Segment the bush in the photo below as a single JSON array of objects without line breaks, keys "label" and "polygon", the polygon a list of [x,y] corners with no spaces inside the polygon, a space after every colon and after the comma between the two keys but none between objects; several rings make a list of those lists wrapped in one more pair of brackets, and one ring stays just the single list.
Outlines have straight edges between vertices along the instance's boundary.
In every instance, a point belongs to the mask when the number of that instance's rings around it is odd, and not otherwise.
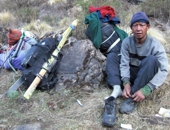
[{"label": "bush", "polygon": [[162,22],[164,23],[168,23],[169,22],[168,19],[170,19],[170,7],[169,9],[170,5],[170,0],[146,0],[146,2],[142,3],[141,6],[142,10],[150,17],[156,18]]},{"label": "bush", "polygon": [[21,20],[20,21],[28,23],[32,21],[33,20],[37,19],[38,14],[38,10],[32,7],[23,7],[19,9],[18,8],[17,13],[19,17],[17,17]]}]

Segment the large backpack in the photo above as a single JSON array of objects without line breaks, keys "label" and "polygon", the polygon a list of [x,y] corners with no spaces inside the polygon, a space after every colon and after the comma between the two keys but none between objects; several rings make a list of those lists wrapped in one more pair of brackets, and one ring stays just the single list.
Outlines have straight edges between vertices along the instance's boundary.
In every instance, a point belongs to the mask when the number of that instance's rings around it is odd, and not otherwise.
[{"label": "large backpack", "polygon": [[[39,73],[42,68],[43,64],[46,62],[48,62],[48,59],[59,43],[57,39],[58,38],[45,38],[40,42],[35,45],[29,50],[27,54],[23,60],[22,65],[22,66],[26,69],[22,71],[22,75],[24,79],[24,83],[23,84],[28,88],[31,84],[35,78],[38,73]],[[61,54],[59,52],[59,56],[55,58],[58,58],[58,62],[54,65],[50,72],[47,71],[47,72],[41,81],[37,88],[37,89],[44,90],[48,90],[52,89],[57,81],[57,69],[59,62],[61,58]]]},{"label": "large backpack", "polygon": [[[116,31],[115,31],[113,26],[117,26],[112,23],[106,22],[107,23],[100,22],[101,28],[101,32],[102,42],[101,42],[99,50],[105,55],[111,51],[116,45],[120,47],[117,47],[116,51],[120,52],[118,51],[120,51],[121,41]],[[93,39],[90,28],[88,27],[90,26],[88,26],[85,33],[86,33],[86,35],[92,42],[93,40]]]}]

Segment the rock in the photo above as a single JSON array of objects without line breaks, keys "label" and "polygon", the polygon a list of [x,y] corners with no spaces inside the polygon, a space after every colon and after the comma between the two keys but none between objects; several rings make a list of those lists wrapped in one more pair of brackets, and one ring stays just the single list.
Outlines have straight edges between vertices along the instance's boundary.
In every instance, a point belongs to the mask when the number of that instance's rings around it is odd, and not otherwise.
[{"label": "rock", "polygon": [[58,81],[56,84],[56,91],[60,89],[63,89],[67,87],[83,86],[87,86],[95,88],[97,88],[103,79],[104,77],[103,71],[105,70],[105,61],[106,57],[98,50],[95,48],[90,40],[78,40],[72,37],[70,37],[68,42],[63,48],[62,50],[63,56],[60,62],[58,69]]}]

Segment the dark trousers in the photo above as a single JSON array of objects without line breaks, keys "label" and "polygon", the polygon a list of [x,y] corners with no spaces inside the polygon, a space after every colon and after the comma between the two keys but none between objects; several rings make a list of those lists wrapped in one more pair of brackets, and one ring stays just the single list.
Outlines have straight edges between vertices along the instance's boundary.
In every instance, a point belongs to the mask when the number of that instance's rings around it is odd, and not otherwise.
[{"label": "dark trousers", "polygon": [[[139,90],[141,88],[145,86],[154,76],[158,71],[159,63],[156,57],[151,55],[143,59],[140,65],[141,66],[130,66],[130,81],[132,85],[132,94]],[[122,58],[115,53],[116,52],[112,52],[107,55],[106,66],[107,81],[108,85],[112,86],[115,85],[122,85],[120,73],[120,58]]]},{"label": "dark trousers", "polygon": [[140,65],[141,66],[135,67],[137,66],[130,66],[130,81],[132,84],[132,88],[131,90],[132,94],[139,90],[139,89],[143,87],[149,83],[149,82],[154,76],[158,71],[159,63],[156,57],[151,55],[143,59]]},{"label": "dark trousers", "polygon": [[111,52],[107,55],[106,64],[106,68],[107,80],[107,84],[110,86],[117,85],[121,85],[122,83],[121,84],[120,69],[120,57],[122,56],[118,55],[119,54],[115,52]]}]

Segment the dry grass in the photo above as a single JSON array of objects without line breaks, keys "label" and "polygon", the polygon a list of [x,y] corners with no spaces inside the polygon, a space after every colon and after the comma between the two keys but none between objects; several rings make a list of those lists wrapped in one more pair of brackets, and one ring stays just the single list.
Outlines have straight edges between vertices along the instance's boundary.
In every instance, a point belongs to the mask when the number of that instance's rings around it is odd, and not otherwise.
[{"label": "dry grass", "polygon": [[0,22],[1,26],[6,27],[10,26],[10,21],[15,21],[15,17],[12,15],[13,14],[7,11],[4,11],[0,13]]},{"label": "dry grass", "polygon": [[166,39],[165,38],[165,37],[161,31],[157,29],[152,27],[152,28],[149,29],[148,34],[154,37],[158,40],[164,45],[168,44],[167,43]]},{"label": "dry grass", "polygon": [[36,35],[36,36],[40,37],[45,36],[43,35],[47,32],[51,32],[52,31],[52,27],[50,25],[43,21],[42,22],[39,20],[35,21],[33,21],[29,24],[27,24],[24,28],[24,30],[30,31]]},{"label": "dry grass", "polygon": [[[80,130],[100,130],[109,129],[101,125],[102,116],[104,105],[104,98],[110,94],[111,90],[107,88],[102,85],[96,90],[92,92],[86,91],[82,88],[69,88],[56,92],[52,95],[47,94],[46,92],[42,92],[36,91],[32,96],[30,100],[23,99],[23,94],[25,92],[20,90],[20,96],[15,99],[1,98],[0,107],[0,128],[9,129],[21,124],[41,123],[46,130]],[[163,119],[155,118],[155,114],[158,114],[159,108],[163,107],[168,109],[170,105],[169,100],[169,96],[170,92],[168,91],[169,81],[168,79],[163,86],[158,89],[143,102],[140,104],[138,106],[132,114],[128,115],[119,114],[118,109],[124,98],[119,98],[117,101],[117,120],[115,125],[113,129],[117,129],[121,130],[120,124],[132,124],[133,129],[142,130],[168,130],[170,121],[169,119]],[[3,70],[3,74],[0,81],[1,87],[0,92],[1,94],[15,81],[17,77],[14,73]],[[79,99],[83,105],[82,107],[75,101]]]},{"label": "dry grass", "polygon": [[62,2],[64,0],[48,0],[48,4],[52,5],[58,2]]}]

